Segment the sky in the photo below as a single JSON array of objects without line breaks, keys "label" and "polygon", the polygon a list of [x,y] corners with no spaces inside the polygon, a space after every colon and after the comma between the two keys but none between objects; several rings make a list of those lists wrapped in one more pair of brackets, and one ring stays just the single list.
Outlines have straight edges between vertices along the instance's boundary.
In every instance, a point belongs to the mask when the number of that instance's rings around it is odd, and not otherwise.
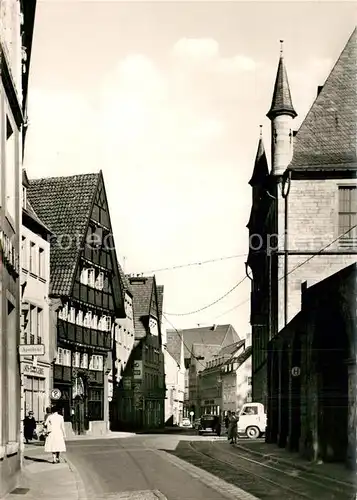
[{"label": "sky", "polygon": [[[29,125],[24,163],[30,178],[67,175],[103,171],[118,257],[126,273],[155,273],[157,282],[165,287],[164,311],[170,323],[167,327],[183,328],[231,323],[242,338],[249,332],[249,305],[250,283],[248,279],[212,307],[204,308],[231,290],[244,277],[248,240],[247,222],[249,218],[252,192],[248,184],[253,168],[261,123],[269,161],[270,123],[266,116],[270,106],[280,50],[280,39],[284,39],[284,53],[293,101],[298,116],[294,121],[297,130],[316,96],[317,86],[323,84],[354,28],[356,21],[356,4],[352,2],[207,2],[38,0],[30,76],[29,105]],[[175,267],[196,262],[204,263],[197,266]],[[202,312],[186,314],[203,308]]]}]

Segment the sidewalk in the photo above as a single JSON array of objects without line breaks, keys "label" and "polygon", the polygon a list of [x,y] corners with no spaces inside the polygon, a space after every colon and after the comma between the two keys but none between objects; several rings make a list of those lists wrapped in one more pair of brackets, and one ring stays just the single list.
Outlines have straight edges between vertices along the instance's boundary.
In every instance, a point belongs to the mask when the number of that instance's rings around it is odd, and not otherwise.
[{"label": "sidewalk", "polygon": [[320,464],[303,459],[296,453],[291,452],[274,444],[270,444],[260,441],[259,442],[238,440],[236,448],[250,455],[258,460],[279,464],[292,467],[299,470],[316,474],[322,478],[325,477],[332,478],[336,481],[352,485],[356,485],[356,473],[346,468],[344,464],[340,463],[322,463]]},{"label": "sidewalk", "polygon": [[41,447],[35,449],[25,448],[25,454],[24,467],[21,472],[17,488],[7,495],[3,500],[10,500],[22,498],[28,500],[78,500],[84,497],[84,489],[78,475],[67,460],[65,456],[61,456],[61,464],[53,464],[48,461],[52,459],[52,455],[45,453]]}]

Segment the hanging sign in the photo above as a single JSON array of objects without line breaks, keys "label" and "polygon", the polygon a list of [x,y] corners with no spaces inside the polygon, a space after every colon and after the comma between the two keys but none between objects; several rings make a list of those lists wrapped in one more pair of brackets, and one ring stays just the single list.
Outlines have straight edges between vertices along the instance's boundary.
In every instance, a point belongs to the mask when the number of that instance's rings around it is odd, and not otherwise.
[{"label": "hanging sign", "polygon": [[297,377],[299,376],[301,372],[300,367],[293,367],[291,371],[291,373],[293,377]]}]

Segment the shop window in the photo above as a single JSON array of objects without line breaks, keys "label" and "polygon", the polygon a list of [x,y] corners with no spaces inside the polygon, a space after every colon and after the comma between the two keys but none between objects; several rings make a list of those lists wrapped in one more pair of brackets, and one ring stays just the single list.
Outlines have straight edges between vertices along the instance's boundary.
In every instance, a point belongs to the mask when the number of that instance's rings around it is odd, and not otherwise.
[{"label": "shop window", "polygon": [[30,411],[34,411],[34,417],[37,422],[40,422],[44,420],[45,412],[46,401],[45,396],[45,380],[40,378],[34,377],[25,377],[24,391],[25,393],[25,404],[26,414]]}]

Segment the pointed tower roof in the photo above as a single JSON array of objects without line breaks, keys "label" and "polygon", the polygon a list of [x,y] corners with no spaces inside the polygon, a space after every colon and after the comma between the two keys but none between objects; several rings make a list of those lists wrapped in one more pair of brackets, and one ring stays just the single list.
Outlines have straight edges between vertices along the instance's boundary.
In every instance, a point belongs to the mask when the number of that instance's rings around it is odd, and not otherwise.
[{"label": "pointed tower roof", "polygon": [[357,169],[357,163],[357,28],[355,28],[347,43],[304,120],[294,140],[294,153],[290,167],[295,170],[334,169]]},{"label": "pointed tower roof", "polygon": [[279,61],[276,79],[274,89],[272,103],[269,112],[267,113],[267,117],[272,120],[277,116],[283,114],[291,115],[294,119],[297,115],[297,114],[293,107],[287,73],[284,61],[283,52],[283,42],[281,39],[281,48]]},{"label": "pointed tower roof", "polygon": [[256,156],[255,163],[252,176],[249,183],[252,187],[259,185],[261,185],[269,174],[269,170],[264,146],[262,134],[262,125],[260,125],[260,135],[258,144],[258,148]]}]

